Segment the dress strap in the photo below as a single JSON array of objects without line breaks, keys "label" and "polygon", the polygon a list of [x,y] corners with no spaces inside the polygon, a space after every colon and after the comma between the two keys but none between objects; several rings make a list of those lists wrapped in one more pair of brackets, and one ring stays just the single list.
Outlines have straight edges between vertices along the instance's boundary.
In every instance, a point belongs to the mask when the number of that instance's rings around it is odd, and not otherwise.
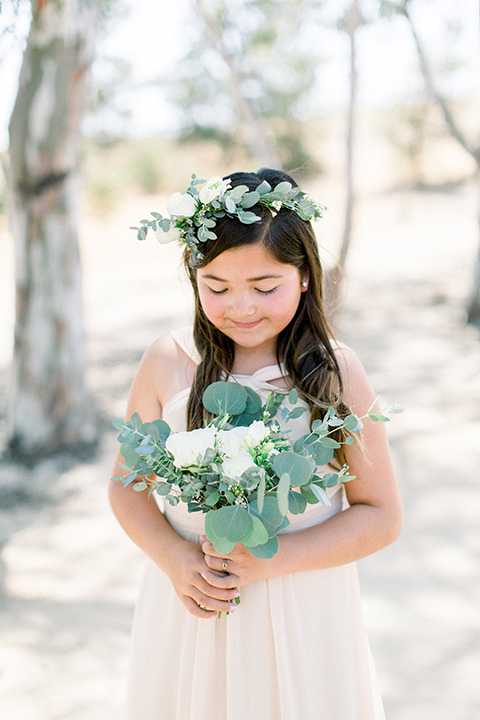
[{"label": "dress strap", "polygon": [[195,364],[199,363],[201,359],[194,342],[193,337],[193,330],[192,326],[184,326],[175,330],[170,333],[175,342],[182,350]]}]

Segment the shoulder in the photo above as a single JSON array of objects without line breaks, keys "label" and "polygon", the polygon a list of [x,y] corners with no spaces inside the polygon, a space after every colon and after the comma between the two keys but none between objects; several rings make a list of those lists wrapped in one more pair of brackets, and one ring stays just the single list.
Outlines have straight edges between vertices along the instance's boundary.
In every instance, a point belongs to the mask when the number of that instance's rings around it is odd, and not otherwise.
[{"label": "shoulder", "polygon": [[160,406],[164,405],[173,395],[191,385],[196,365],[176,341],[173,333],[168,333],[159,337],[148,347],[143,356],[134,379],[132,390],[134,394],[155,396]]},{"label": "shoulder", "polygon": [[353,412],[364,413],[375,399],[375,394],[366,372],[364,366],[355,351],[350,347],[341,343],[334,343],[333,346],[339,367],[343,385],[343,399],[352,410]]}]

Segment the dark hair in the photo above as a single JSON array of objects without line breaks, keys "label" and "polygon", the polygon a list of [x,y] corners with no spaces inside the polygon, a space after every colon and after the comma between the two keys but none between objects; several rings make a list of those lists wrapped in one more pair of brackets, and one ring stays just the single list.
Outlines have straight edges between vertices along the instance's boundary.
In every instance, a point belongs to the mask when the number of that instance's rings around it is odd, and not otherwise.
[{"label": "dark hair", "polygon": [[[202,394],[209,384],[229,375],[234,364],[234,343],[208,320],[203,310],[199,297],[196,274],[197,269],[206,265],[227,249],[261,242],[267,251],[279,262],[297,267],[302,278],[308,278],[308,290],[302,293],[295,316],[279,335],[277,345],[277,362],[283,364],[288,380],[311,407],[311,422],[322,416],[328,406],[333,405],[341,417],[350,412],[342,400],[342,379],[332,343],[333,335],[326,316],[323,297],[323,272],[318,252],[317,242],[310,222],[303,221],[296,212],[282,208],[274,217],[269,209],[257,205],[252,209],[262,220],[248,225],[227,216],[218,220],[214,231],[218,239],[201,243],[202,259],[193,261],[189,248],[185,249],[184,264],[193,287],[195,303],[194,328],[194,341],[202,359],[197,367],[187,406],[187,426],[189,430],[203,426],[204,417]],[[236,172],[229,176],[231,186],[246,185],[252,191],[265,179],[272,187],[285,180],[296,186],[296,182],[284,172],[270,169],[262,169],[255,173]],[[345,461],[342,445],[336,456],[339,462]]]}]

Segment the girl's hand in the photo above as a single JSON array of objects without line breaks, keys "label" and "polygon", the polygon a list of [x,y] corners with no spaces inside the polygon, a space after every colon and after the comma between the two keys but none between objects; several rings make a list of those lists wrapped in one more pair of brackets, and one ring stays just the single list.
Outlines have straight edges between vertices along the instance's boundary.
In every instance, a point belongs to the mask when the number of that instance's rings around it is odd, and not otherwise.
[{"label": "girl's hand", "polygon": [[[238,543],[230,553],[221,555],[215,550],[213,544],[203,535],[201,548],[204,554],[204,561],[208,568],[207,572],[203,572],[203,576],[213,588],[225,588],[234,585],[239,587],[263,578],[268,577],[266,572],[268,561],[254,557],[242,544]],[[222,564],[226,560],[227,569],[222,573]]]},{"label": "girl's hand", "polygon": [[[240,595],[233,585],[237,584],[231,580],[217,587],[208,582],[202,575],[208,568],[205,563],[205,558],[201,546],[187,541],[182,541],[179,545],[177,551],[172,554],[171,562],[164,564],[163,568],[169,577],[177,595],[189,612],[193,615],[200,618],[210,618],[216,616],[218,612],[231,612],[237,609],[234,599]],[[225,580],[225,574],[219,573]]]}]

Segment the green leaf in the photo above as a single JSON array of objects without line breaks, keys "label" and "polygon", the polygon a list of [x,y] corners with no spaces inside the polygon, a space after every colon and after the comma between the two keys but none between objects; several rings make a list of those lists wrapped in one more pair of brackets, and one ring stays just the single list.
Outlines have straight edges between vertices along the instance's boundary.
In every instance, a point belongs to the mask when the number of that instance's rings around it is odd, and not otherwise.
[{"label": "green leaf", "polygon": [[320,500],[316,494],[312,490],[310,485],[305,485],[300,488],[300,492],[309,504],[318,504]]},{"label": "green leaf", "polygon": [[270,537],[267,542],[262,545],[258,545],[249,548],[249,552],[255,557],[262,559],[270,559],[275,555],[278,550],[279,545],[277,537]]},{"label": "green leaf", "polygon": [[258,517],[254,515],[251,515],[252,523],[253,524],[251,533],[247,537],[243,539],[242,544],[246,547],[250,548],[259,545],[265,544],[268,540],[268,533],[266,527]]},{"label": "green leaf", "polygon": [[324,475],[323,475],[321,479],[321,480],[326,487],[332,487],[336,485],[338,483],[339,479],[339,475],[336,473],[328,473]]},{"label": "green leaf", "polygon": [[255,214],[256,213],[250,212],[244,212],[239,210],[238,213],[238,217],[240,221],[244,224],[252,224],[256,222],[260,221],[260,217]]},{"label": "green leaf", "polygon": [[228,192],[228,196],[234,198],[239,198],[245,195],[249,190],[248,186],[244,185],[238,185]]},{"label": "green leaf", "polygon": [[211,507],[215,506],[218,501],[220,497],[220,495],[219,491],[215,491],[208,496],[205,501],[205,504]]},{"label": "green leaf", "polygon": [[279,512],[277,499],[271,494],[266,494],[262,511],[261,514],[258,509],[258,504],[256,500],[250,503],[250,513],[258,516],[266,527],[269,537],[272,537],[277,531],[284,521],[284,517]]},{"label": "green leaf", "polygon": [[300,407],[295,407],[297,408],[292,408],[288,413],[288,420],[293,419],[295,419],[303,415],[307,410],[306,408]]},{"label": "green leaf", "polygon": [[234,543],[241,542],[249,535],[253,527],[253,522],[251,517],[247,510],[240,505],[233,505],[231,506],[226,506],[214,511],[214,515],[211,519],[211,527],[214,533],[217,538],[225,538]]},{"label": "green leaf", "polygon": [[225,538],[220,538],[216,537],[213,539],[209,537],[208,539],[212,542],[216,551],[217,552],[223,555],[229,554],[234,548],[236,544],[235,542],[232,542]]},{"label": "green leaf", "polygon": [[386,412],[390,413],[391,414],[399,414],[404,412],[405,408],[393,402],[386,408]]},{"label": "green leaf", "polygon": [[293,405],[297,403],[298,399],[298,394],[297,390],[294,388],[289,392],[288,397],[288,401]]},{"label": "green leaf", "polygon": [[309,487],[316,496],[321,503],[326,506],[331,506],[331,502],[326,492],[322,488],[315,484],[311,484]]},{"label": "green leaf", "polygon": [[377,422],[381,422],[385,423],[386,422],[390,422],[390,419],[384,415],[380,413],[370,413],[368,416],[372,421]]},{"label": "green leaf", "polygon": [[247,209],[253,206],[257,203],[260,198],[259,192],[253,191],[245,194],[241,201],[241,208]]},{"label": "green leaf", "polygon": [[275,456],[272,465],[274,472],[280,477],[285,474],[289,475],[292,486],[299,486],[305,484],[310,479],[312,472],[311,464],[307,458],[292,451],[284,451]]},{"label": "green leaf", "polygon": [[232,382],[219,381],[213,383],[206,388],[203,395],[203,403],[205,408],[213,414],[227,413],[233,415],[237,415],[243,412],[246,407],[248,396],[244,388],[236,383]]},{"label": "green leaf", "polygon": [[277,499],[279,511],[283,517],[288,513],[288,495],[290,488],[291,480],[289,474],[286,472],[281,475],[277,489]]},{"label": "green leaf", "polygon": [[264,195],[270,192],[271,192],[272,189],[269,183],[265,180],[258,186],[257,185],[256,192],[260,195]]},{"label": "green leaf", "polygon": [[340,443],[337,442],[337,441],[330,437],[322,437],[320,438],[319,438],[318,442],[325,447],[329,448],[336,449],[340,448]]},{"label": "green leaf", "polygon": [[155,490],[160,496],[164,496],[168,495],[172,488],[172,487],[169,483],[163,482],[158,482],[155,488]]},{"label": "green leaf", "polygon": [[266,474],[262,467],[258,470],[261,470],[257,493],[257,505],[259,513],[261,514],[264,506],[265,493],[266,483]]},{"label": "green leaf", "polygon": [[295,515],[303,513],[305,511],[307,503],[306,498],[301,493],[290,490],[288,496],[288,506],[289,512]]},{"label": "green leaf", "polygon": [[356,432],[360,431],[363,427],[363,423],[357,416],[353,415],[347,415],[344,419],[344,426],[347,431],[352,432]]},{"label": "green leaf", "polygon": [[148,488],[148,487],[147,483],[143,480],[144,481],[137,482],[133,487],[133,489],[137,492],[143,491],[144,490]]}]

